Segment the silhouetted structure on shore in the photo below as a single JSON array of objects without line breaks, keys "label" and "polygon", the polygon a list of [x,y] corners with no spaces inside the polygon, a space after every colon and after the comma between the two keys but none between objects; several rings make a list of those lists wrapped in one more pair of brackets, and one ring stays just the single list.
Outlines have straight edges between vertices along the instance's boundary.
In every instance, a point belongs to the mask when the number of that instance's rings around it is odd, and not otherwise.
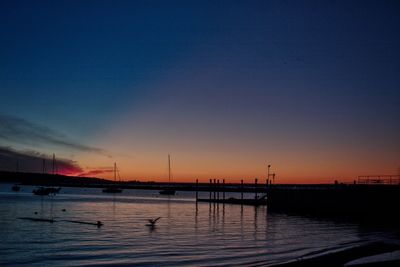
[{"label": "silhouetted structure on shore", "polygon": [[273,186],[267,190],[267,203],[269,212],[285,212],[316,215],[339,215],[349,217],[362,217],[369,220],[383,220],[386,218],[392,218],[397,220],[398,214],[398,203],[400,203],[400,186],[396,185],[332,185],[320,186],[316,185],[312,186],[302,185],[304,186]]}]

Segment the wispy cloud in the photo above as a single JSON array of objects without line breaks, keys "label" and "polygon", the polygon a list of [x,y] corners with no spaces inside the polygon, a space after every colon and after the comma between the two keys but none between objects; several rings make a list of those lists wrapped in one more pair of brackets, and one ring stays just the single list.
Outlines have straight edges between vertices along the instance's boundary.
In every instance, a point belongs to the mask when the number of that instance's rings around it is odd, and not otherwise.
[{"label": "wispy cloud", "polygon": [[[43,172],[43,159],[45,163],[45,169],[49,174],[52,170],[52,156],[40,153],[36,151],[19,151],[14,149],[10,147],[0,147],[0,170],[11,171],[16,171],[17,169],[22,172]],[[77,162],[69,159],[57,158],[56,163],[56,167],[57,173],[67,175],[74,175],[82,173],[82,169]]]},{"label": "wispy cloud", "polygon": [[106,155],[106,151],[100,148],[89,146],[70,140],[65,136],[47,127],[28,121],[24,119],[12,116],[0,114],[0,139],[13,142],[19,144],[41,144],[50,145],[86,152],[91,152]]},{"label": "wispy cloud", "polygon": [[85,177],[97,177],[99,175],[111,173],[113,172],[113,168],[107,167],[103,168],[98,168],[86,171],[79,174],[78,176]]}]

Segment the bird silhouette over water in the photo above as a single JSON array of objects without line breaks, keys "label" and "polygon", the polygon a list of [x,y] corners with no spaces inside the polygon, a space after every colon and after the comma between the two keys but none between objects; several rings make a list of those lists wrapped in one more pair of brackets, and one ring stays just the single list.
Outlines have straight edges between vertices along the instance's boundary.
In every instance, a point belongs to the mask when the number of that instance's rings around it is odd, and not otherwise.
[{"label": "bird silhouette over water", "polygon": [[155,219],[150,219],[148,220],[149,224],[147,224],[147,226],[154,227],[155,227],[156,222],[160,219],[162,218],[160,217],[159,217]]}]

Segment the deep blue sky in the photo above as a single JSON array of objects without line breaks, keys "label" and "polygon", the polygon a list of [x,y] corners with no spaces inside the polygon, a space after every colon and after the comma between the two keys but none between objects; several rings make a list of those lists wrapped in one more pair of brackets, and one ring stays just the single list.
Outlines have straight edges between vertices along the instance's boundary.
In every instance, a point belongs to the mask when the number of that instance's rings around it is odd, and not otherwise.
[{"label": "deep blue sky", "polygon": [[[283,173],[285,166],[308,166],[285,172],[288,177],[314,175],[323,177],[330,168],[335,175],[350,176],[356,173],[373,172],[374,152],[378,158],[376,172],[396,172],[400,164],[400,3],[396,1],[1,1],[0,6],[0,115],[4,115],[0,140],[2,146],[20,149],[29,149],[45,153],[56,150],[65,152],[65,147],[57,147],[57,142],[46,143],[45,139],[29,141],[29,132],[44,126],[57,136],[85,146],[96,146],[113,155],[143,152],[147,146],[153,155],[163,155],[172,151],[181,156],[198,154],[220,161],[221,167],[205,166],[221,175],[230,167],[228,162],[240,162],[242,158],[232,159],[230,155],[238,151],[251,156],[258,165],[266,160],[275,161]],[[326,160],[334,162],[315,172],[310,170],[315,164],[315,155],[324,155]],[[79,162],[79,149],[72,147],[63,157],[73,157]],[[187,175],[202,172],[192,167],[182,167]],[[355,170],[350,172],[347,162],[357,161]],[[244,172],[256,166],[251,165],[236,172]],[[16,131],[24,131],[19,138],[15,137]],[[210,144],[208,157],[204,144]],[[303,157],[309,160],[294,162]],[[331,148],[333,156],[326,156]]]}]

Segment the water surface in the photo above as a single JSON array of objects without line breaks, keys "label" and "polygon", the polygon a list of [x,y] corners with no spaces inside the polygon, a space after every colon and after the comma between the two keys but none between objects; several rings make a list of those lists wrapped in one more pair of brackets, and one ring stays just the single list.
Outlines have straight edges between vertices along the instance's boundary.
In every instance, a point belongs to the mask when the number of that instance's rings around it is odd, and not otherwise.
[{"label": "water surface", "polygon": [[[23,186],[21,192],[10,192],[10,184],[0,184],[0,264],[11,266],[25,265],[36,266],[135,265],[146,266],[207,266],[258,265],[262,266],[289,261],[310,254],[316,254],[365,243],[370,241],[394,238],[392,233],[386,230],[362,229],[354,222],[339,222],[278,214],[269,214],[266,207],[258,207],[201,203],[196,204],[194,192],[179,192],[173,197],[159,196],[157,191],[145,190],[126,190],[121,194],[112,195],[102,193],[101,189],[65,188],[55,197],[42,197],[31,194],[33,187]],[[91,222],[102,221],[105,225],[100,228],[90,225],[68,223],[61,220],[77,220]],[[18,219],[20,217],[55,218],[56,223],[36,222]],[[147,219],[162,217],[154,229],[147,226]],[[209,195],[203,192],[204,197]]]}]

